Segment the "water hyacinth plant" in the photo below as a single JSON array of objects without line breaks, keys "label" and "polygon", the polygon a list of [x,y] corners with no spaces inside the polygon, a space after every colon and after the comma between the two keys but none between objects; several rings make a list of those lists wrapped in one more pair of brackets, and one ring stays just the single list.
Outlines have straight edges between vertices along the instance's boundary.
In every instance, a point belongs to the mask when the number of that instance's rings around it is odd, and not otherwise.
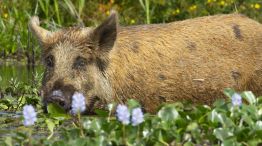
[{"label": "water hyacinth plant", "polygon": [[[139,105],[132,100],[128,100],[126,105],[121,104],[116,107],[116,119],[112,117],[107,117],[111,115],[105,112],[100,115],[93,116],[89,116],[82,115],[80,119],[80,112],[77,113],[78,117],[68,115],[58,109],[49,107],[49,112],[53,114],[44,115],[40,109],[38,113],[39,114],[37,126],[32,126],[22,131],[16,129],[11,131],[11,136],[0,139],[0,145],[7,145],[11,143],[14,145],[44,145],[48,146],[63,145],[247,145],[254,146],[262,144],[262,97],[256,97],[249,91],[238,93],[231,89],[226,89],[224,93],[229,98],[226,100],[218,100],[212,105],[194,105],[187,103],[179,102],[171,104],[167,104],[162,106],[157,115],[148,113],[145,117]],[[25,115],[30,121],[24,125],[29,125],[35,122],[34,116],[27,116],[34,112],[33,106],[24,106]],[[38,131],[40,127],[47,128],[51,131],[53,131],[51,135],[47,137],[38,133],[43,131],[33,133],[38,138],[30,138],[36,127]],[[74,98],[79,102],[78,97],[84,97],[80,94],[75,94]],[[243,100],[246,100],[250,102],[239,102],[241,95]],[[113,108],[114,104],[108,104],[109,109]],[[237,100],[236,104],[232,103],[232,98]],[[236,105],[241,105],[241,108],[234,108]],[[79,107],[76,111],[82,111]],[[68,116],[68,118],[61,118],[64,116]]]},{"label": "water hyacinth plant", "polygon": [[133,126],[137,126],[138,125],[144,121],[144,116],[141,108],[139,107],[135,108],[131,110],[132,115],[131,115],[127,106],[126,105],[122,105],[120,103],[117,107],[116,112],[117,119],[121,122],[123,123],[121,124],[128,125],[130,123],[130,119]]},{"label": "water hyacinth plant", "polygon": [[237,94],[239,93],[234,93],[232,96],[232,102],[233,106],[241,106],[242,104],[242,99],[241,95]]},{"label": "water hyacinth plant", "polygon": [[86,105],[85,98],[83,94],[78,92],[75,92],[73,96],[72,97],[72,106],[71,106],[72,108],[71,113],[73,114],[77,114],[78,112],[81,113],[85,111],[86,109]]},{"label": "water hyacinth plant", "polygon": [[36,123],[37,117],[36,118],[37,114],[35,111],[34,107],[31,105],[26,105],[23,107],[23,111],[24,123],[23,121],[24,126],[30,126],[34,125],[35,121]]},{"label": "water hyacinth plant", "polygon": [[116,109],[116,113],[117,119],[121,122],[123,123],[121,124],[128,125],[130,122],[130,113],[127,106],[125,105],[123,105],[119,104]]},{"label": "water hyacinth plant", "polygon": [[132,124],[133,126],[137,126],[138,125],[144,121],[144,116],[142,111],[141,108],[136,108],[132,110],[132,120],[131,118]]}]

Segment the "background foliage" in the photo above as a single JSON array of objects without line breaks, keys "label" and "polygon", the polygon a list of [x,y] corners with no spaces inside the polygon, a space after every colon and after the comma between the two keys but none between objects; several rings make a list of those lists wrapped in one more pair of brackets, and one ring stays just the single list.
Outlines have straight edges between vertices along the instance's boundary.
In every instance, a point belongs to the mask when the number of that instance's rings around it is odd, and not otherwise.
[{"label": "background foliage", "polygon": [[42,22],[42,26],[52,30],[61,27],[79,25],[94,26],[98,24],[109,15],[111,9],[114,9],[118,11],[121,25],[130,25],[150,23],[164,23],[174,21],[182,20],[195,17],[225,13],[231,13],[238,12],[246,15],[258,21],[262,22],[262,7],[261,9],[262,1],[260,0],[29,0],[25,1],[17,0],[0,0],[0,54],[1,58],[9,58],[24,59],[25,57],[29,58],[33,56],[39,58],[40,50],[37,45],[28,34],[27,24],[31,15],[38,15]]}]

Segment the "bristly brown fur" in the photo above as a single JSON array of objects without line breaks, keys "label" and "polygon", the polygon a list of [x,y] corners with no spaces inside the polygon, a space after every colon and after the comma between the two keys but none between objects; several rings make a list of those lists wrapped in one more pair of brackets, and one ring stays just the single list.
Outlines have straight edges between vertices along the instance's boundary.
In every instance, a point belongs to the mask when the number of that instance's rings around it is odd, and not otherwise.
[{"label": "bristly brown fur", "polygon": [[[56,57],[55,67],[44,88],[49,93],[55,81],[61,79],[65,85],[70,84],[77,90],[83,92],[87,98],[87,101],[93,101],[92,97],[98,97],[102,100],[99,105],[114,101],[121,102],[125,102],[129,98],[137,99],[144,107],[147,112],[154,112],[159,105],[164,102],[172,102],[184,100],[190,100],[196,103],[210,104],[218,98],[225,98],[222,92],[224,88],[231,87],[238,91],[247,90],[251,90],[258,94],[262,95],[262,25],[255,21],[241,15],[235,14],[228,15],[220,15],[196,18],[183,21],[161,24],[143,25],[124,27],[114,27],[112,21],[101,28],[102,32],[97,33],[102,41],[94,40],[94,32],[95,28],[72,28],[54,32],[52,36],[45,40],[43,44],[43,55],[47,57],[49,53]],[[86,58],[89,62],[86,67],[85,71],[72,70],[72,64],[78,56]],[[103,38],[103,31],[107,30],[112,27],[117,31],[116,39],[112,31],[105,35],[110,38]],[[96,44],[100,42],[106,43],[113,40],[113,48],[108,47],[112,44]],[[106,50],[100,47],[107,46]]]},{"label": "bristly brown fur", "polygon": [[[109,77],[113,90],[114,96],[124,101],[128,98],[133,98],[139,100],[145,107],[146,111],[155,111],[162,101],[170,102],[186,100],[190,100],[196,103],[201,103],[210,104],[219,98],[225,98],[222,92],[224,88],[231,87],[238,91],[249,90],[255,91],[257,95],[262,95],[262,57],[262,25],[246,17],[235,14],[229,15],[221,15],[204,17],[166,24],[154,25],[146,25],[131,27],[122,27],[118,34],[118,38],[115,47],[110,54],[110,63],[108,71]],[[133,43],[139,44],[139,48],[135,53]],[[159,76],[164,76],[166,80],[159,80]],[[238,74],[238,78],[231,74],[233,73]],[[130,74],[134,75],[132,79],[128,77]],[[261,73],[255,72],[258,69]]]}]

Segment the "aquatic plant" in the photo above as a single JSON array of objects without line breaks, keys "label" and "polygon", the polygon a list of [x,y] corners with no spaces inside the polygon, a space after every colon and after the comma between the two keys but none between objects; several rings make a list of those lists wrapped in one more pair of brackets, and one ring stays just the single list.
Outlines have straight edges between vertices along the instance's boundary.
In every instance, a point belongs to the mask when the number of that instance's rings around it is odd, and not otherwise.
[{"label": "aquatic plant", "polygon": [[117,119],[125,125],[129,124],[130,122],[130,113],[127,106],[125,105],[123,105],[119,104],[116,109],[116,113]]},{"label": "aquatic plant", "polygon": [[235,106],[241,106],[242,104],[242,99],[241,95],[237,94],[239,93],[234,93],[232,97],[232,104]]},{"label": "aquatic plant", "polygon": [[76,92],[72,97],[72,111],[71,109],[72,114],[77,114],[79,111],[80,113],[85,111],[86,109],[86,104],[84,95],[81,93]]},{"label": "aquatic plant", "polygon": [[30,126],[34,125],[35,121],[36,123],[37,117],[36,118],[37,114],[35,111],[34,107],[31,105],[26,105],[23,107],[23,111],[24,123],[23,121],[24,126]]},{"label": "aquatic plant", "polygon": [[134,126],[136,126],[140,124],[144,121],[144,116],[142,111],[141,108],[137,107],[139,108],[132,109],[132,118],[131,119],[133,127]]}]

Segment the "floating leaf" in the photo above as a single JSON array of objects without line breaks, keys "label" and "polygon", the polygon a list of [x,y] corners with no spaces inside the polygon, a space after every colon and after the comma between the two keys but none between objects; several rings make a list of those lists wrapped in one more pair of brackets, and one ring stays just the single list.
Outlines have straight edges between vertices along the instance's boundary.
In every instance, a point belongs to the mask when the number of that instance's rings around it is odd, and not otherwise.
[{"label": "floating leaf", "polygon": [[161,108],[161,109],[158,113],[157,115],[164,121],[168,122],[176,120],[179,116],[179,114],[176,109],[174,105],[170,104],[172,105],[167,105]]},{"label": "floating leaf", "polygon": [[139,101],[138,103],[137,101],[133,99],[129,99],[127,105],[128,103],[128,108],[130,109],[134,109],[135,108],[140,107]]},{"label": "floating leaf", "polygon": [[229,88],[225,88],[223,92],[225,95],[231,99],[231,98],[235,92],[233,89]]},{"label": "floating leaf", "polygon": [[213,130],[215,131],[213,132],[216,137],[217,138],[222,141],[226,140],[227,138],[233,136],[233,133],[228,130],[229,129],[218,128]]},{"label": "floating leaf", "polygon": [[47,139],[49,139],[53,136],[55,124],[52,120],[48,119],[46,119],[45,122],[46,123],[48,128],[51,133],[48,137]]},{"label": "floating leaf", "polygon": [[13,146],[12,143],[12,138],[8,136],[9,137],[6,137],[4,141],[7,146]]},{"label": "floating leaf", "polygon": [[61,107],[56,104],[50,103],[52,104],[48,104],[47,109],[47,110],[51,117],[58,119],[58,120],[62,120],[70,118],[71,117],[67,114],[66,113]]},{"label": "floating leaf", "polygon": [[247,100],[249,104],[254,105],[252,104],[256,104],[256,98],[252,92],[250,91],[246,91],[242,93],[243,97],[243,98]]},{"label": "floating leaf", "polygon": [[95,109],[95,112],[98,116],[103,117],[107,117],[109,114],[109,112],[105,110],[99,109]]}]

